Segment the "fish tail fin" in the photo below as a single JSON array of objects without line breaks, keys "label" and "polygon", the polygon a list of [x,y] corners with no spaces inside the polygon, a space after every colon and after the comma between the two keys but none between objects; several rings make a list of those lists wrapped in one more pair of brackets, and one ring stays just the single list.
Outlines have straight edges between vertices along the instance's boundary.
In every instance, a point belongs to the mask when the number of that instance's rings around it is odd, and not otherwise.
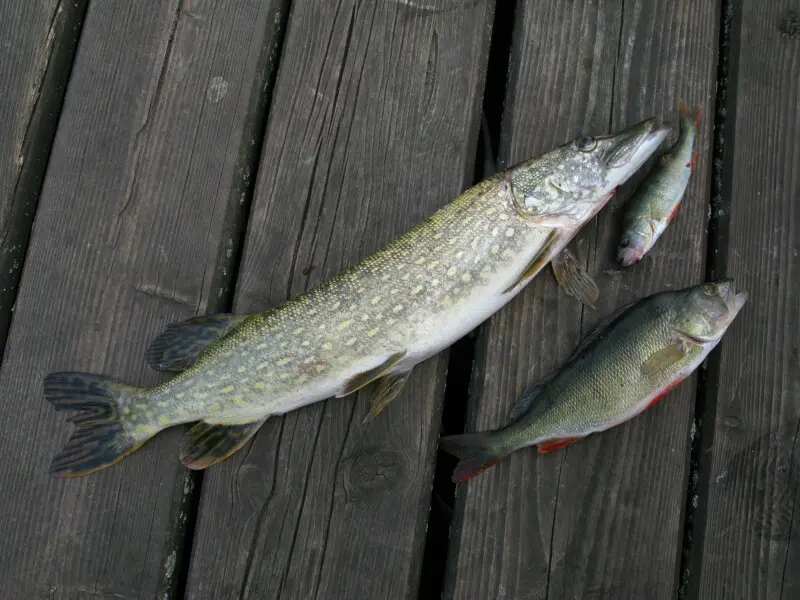
[{"label": "fish tail fin", "polygon": [[497,463],[510,453],[511,449],[498,447],[491,432],[483,432],[442,437],[440,441],[442,450],[460,459],[453,473],[452,480],[457,483],[463,482],[479,474]]},{"label": "fish tail fin", "polygon": [[131,399],[141,393],[141,389],[124,385],[102,376],[78,372],[58,372],[49,374],[44,381],[44,395],[57,411],[70,411],[76,413],[67,418],[77,426],[67,444],[51,462],[50,474],[56,477],[74,477],[88,474],[114,464],[141,446],[151,435],[134,434],[134,425],[127,419],[125,408]]},{"label": "fish tail fin", "polygon": [[679,103],[679,112],[682,128],[685,130],[693,129],[698,130],[702,119],[702,110],[700,106],[695,107],[694,109],[690,108],[684,100],[680,98]]}]

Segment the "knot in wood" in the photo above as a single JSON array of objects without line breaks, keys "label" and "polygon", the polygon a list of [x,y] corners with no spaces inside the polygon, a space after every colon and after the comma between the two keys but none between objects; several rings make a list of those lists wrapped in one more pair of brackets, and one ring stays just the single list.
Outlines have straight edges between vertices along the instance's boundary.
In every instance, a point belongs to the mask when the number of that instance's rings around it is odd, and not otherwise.
[{"label": "knot in wood", "polygon": [[348,458],[345,475],[345,486],[349,501],[365,500],[369,495],[380,494],[398,488],[404,477],[406,470],[405,457],[396,451],[380,448],[368,448],[358,454]]}]

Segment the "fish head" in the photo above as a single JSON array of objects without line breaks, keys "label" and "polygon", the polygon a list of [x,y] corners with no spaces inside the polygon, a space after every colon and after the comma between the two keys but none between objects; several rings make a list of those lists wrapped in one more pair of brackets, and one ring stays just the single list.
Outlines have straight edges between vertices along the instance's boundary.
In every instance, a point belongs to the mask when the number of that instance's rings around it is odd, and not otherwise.
[{"label": "fish head", "polygon": [[579,227],[595,215],[610,198],[615,189],[635,173],[658,148],[667,136],[668,127],[656,127],[655,119],[647,119],[618,133],[595,137],[583,135],[536,158],[510,169],[506,175],[506,181],[519,213],[543,224]]},{"label": "fish head", "polygon": [[746,291],[736,291],[734,282],[731,278],[707,283],[689,288],[684,291],[684,300],[682,309],[678,313],[677,321],[675,325],[676,330],[696,342],[703,343],[719,339],[739,312],[749,296]]},{"label": "fish head", "polygon": [[628,267],[639,262],[648,250],[652,240],[654,233],[649,221],[641,219],[632,223],[626,228],[621,237],[617,250],[617,259],[621,266]]}]

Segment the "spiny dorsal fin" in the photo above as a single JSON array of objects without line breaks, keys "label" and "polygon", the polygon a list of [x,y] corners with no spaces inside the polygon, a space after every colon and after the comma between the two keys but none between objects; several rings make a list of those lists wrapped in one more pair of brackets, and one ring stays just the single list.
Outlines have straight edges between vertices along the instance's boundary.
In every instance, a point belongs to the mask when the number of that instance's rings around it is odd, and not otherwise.
[{"label": "spiny dorsal fin", "polygon": [[388,357],[384,362],[370,370],[359,373],[354,376],[345,384],[340,392],[336,396],[337,398],[342,397],[354,392],[370,383],[378,378],[398,362],[406,355],[407,351],[403,350],[395,353]]},{"label": "spiny dorsal fin", "polygon": [[404,386],[410,375],[411,371],[396,373],[386,375],[380,378],[376,383],[369,406],[369,411],[362,421],[362,424],[370,421],[376,416],[400,393]]},{"label": "spiny dorsal fin", "polygon": [[227,425],[211,424],[204,422],[197,423],[186,435],[185,441],[180,454],[181,462],[188,468],[194,470],[204,469],[228,458],[237,451],[254,435],[267,419],[266,417],[260,420],[240,425]]},{"label": "spiny dorsal fin", "polygon": [[247,315],[217,314],[210,314],[195,317],[181,322],[171,323],[149,346],[146,353],[146,360],[154,370],[179,372],[185,370],[192,365],[201,352],[207,348],[211,343],[221,338],[244,320]]}]

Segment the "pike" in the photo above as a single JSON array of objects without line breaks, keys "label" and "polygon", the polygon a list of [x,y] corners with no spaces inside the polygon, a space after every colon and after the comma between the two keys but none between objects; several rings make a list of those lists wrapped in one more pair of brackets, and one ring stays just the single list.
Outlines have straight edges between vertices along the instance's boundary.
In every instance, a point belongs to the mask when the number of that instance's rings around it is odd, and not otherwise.
[{"label": "pike", "polygon": [[618,261],[624,268],[637,263],[650,251],[676,214],[683,198],[696,162],[694,147],[701,119],[701,111],[698,107],[693,113],[682,99],[679,103],[680,123],[679,139],[671,149],[660,158],[659,163],[645,178],[628,203],[623,214],[622,233],[617,252]]},{"label": "pike", "polygon": [[406,233],[327,282],[277,306],[252,315],[210,314],[170,325],[149,347],[146,360],[156,369],[179,373],[167,382],[148,389],[129,386],[103,376],[77,372],[55,372],[44,378],[44,394],[57,410],[78,412],[69,418],[78,428],[51,464],[50,474],[59,477],[84,475],[110,465],[128,455],[161,430],[183,423],[197,422],[186,435],[180,459],[189,469],[203,469],[228,457],[244,445],[268,418],[333,396],[344,397],[376,381],[366,420],[373,417],[399,394],[414,366],[452,344],[510,301],[606,203],[613,191],[636,171],[662,143],[668,130],[649,119],[616,134],[595,137],[583,136],[477,184]]},{"label": "pike", "polygon": [[605,431],[638,415],[665,395],[693,372],[719,343],[723,335],[746,301],[747,292],[736,292],[732,279],[690,287],[682,290],[658,293],[623,307],[599,326],[583,340],[563,367],[546,377],[523,394],[517,405],[510,413],[512,423],[500,430],[443,437],[440,448],[460,459],[452,477],[454,482],[463,482],[486,470],[514,451],[536,445],[540,454],[548,453],[571,444],[593,433]]}]

